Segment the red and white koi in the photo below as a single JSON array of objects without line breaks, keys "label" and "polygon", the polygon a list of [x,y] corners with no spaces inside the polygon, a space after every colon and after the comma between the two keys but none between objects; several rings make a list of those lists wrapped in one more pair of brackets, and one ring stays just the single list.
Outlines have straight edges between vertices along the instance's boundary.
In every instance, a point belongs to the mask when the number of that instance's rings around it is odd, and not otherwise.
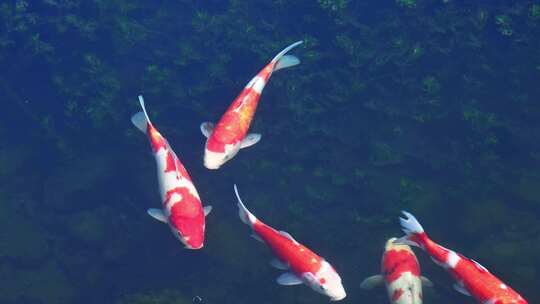
[{"label": "red and white koi", "polygon": [[422,304],[422,285],[431,287],[432,283],[426,278],[421,276],[420,269],[417,259],[414,253],[408,245],[393,243],[397,238],[391,238],[386,243],[384,252],[381,263],[381,274],[375,275],[367,278],[359,285],[364,289],[371,289],[383,283],[385,283],[389,298],[392,304]]},{"label": "red and white koi", "polygon": [[277,278],[277,283],[281,285],[292,285],[305,284],[314,290],[329,297],[333,301],[338,301],[346,298],[346,293],[343,287],[340,277],[334,268],[326,260],[319,256],[303,245],[299,243],[289,234],[283,231],[278,231],[259,220],[245,207],[238,193],[237,188],[235,184],[234,189],[238,201],[239,215],[241,220],[246,224],[250,226],[253,232],[253,237],[269,246],[277,258],[271,261],[271,265],[281,270],[289,270]]},{"label": "red and white koi", "polygon": [[402,243],[419,247],[428,253],[434,262],[447,270],[456,281],[454,288],[458,291],[466,295],[472,296],[478,303],[485,304],[527,304],[528,302],[519,294],[492,274],[484,267],[477,262],[463,256],[432,241],[425,232],[423,228],[414,216],[408,212],[402,211],[406,218],[400,218],[401,228],[406,235],[395,242]]},{"label": "red and white koi", "polygon": [[152,124],[147,114],[144,103],[143,97],[139,95],[139,100],[142,111],[132,116],[131,121],[137,128],[147,135],[157,164],[157,174],[160,193],[162,201],[162,209],[156,209],[152,208],[147,211],[149,215],[162,222],[167,223],[175,236],[189,249],[198,249],[202,248],[204,244],[205,224],[205,217],[211,210],[211,206],[207,206],[203,208],[197,191],[187,171],[167,141]]},{"label": "red and white koi", "polygon": [[226,162],[234,157],[241,148],[249,147],[257,143],[260,139],[262,135],[256,133],[248,134],[247,133],[254,116],[263,89],[274,71],[296,65],[300,63],[297,57],[290,55],[284,55],[289,51],[304,42],[299,41],[290,45],[279,53],[250,81],[232,103],[216,125],[210,122],[203,122],[200,127],[202,134],[207,138],[205,146],[204,161],[204,165],[209,169],[217,169]]}]

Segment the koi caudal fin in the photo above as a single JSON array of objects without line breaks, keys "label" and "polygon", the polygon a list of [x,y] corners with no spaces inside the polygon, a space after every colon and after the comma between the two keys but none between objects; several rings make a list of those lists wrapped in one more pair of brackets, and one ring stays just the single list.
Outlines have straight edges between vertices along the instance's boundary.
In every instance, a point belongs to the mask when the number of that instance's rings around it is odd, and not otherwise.
[{"label": "koi caudal fin", "polygon": [[403,215],[405,215],[405,218],[400,217],[400,222],[402,230],[406,235],[394,241],[396,243],[406,244],[412,246],[423,247],[422,245],[423,241],[423,237],[425,237],[424,229],[415,217],[410,213],[402,210]]},{"label": "koi caudal fin", "polygon": [[131,120],[134,125],[141,131],[146,134],[147,133],[148,125],[152,125],[146,111],[145,106],[144,100],[142,96],[143,95],[138,95],[140,105],[142,109],[142,111],[137,113],[132,116]]},{"label": "koi caudal fin", "polygon": [[238,192],[236,184],[234,184],[234,188],[235,194],[237,198],[238,203],[237,203],[239,210],[239,216],[242,221],[243,222],[251,227],[254,225],[257,220],[255,216],[246,208],[241,199]]},{"label": "koi caudal fin", "polygon": [[297,41],[287,47],[275,56],[271,61],[275,63],[273,70],[274,71],[294,66],[299,64],[300,60],[296,57],[292,55],[284,55],[292,49],[299,45],[303,43],[303,41]]}]

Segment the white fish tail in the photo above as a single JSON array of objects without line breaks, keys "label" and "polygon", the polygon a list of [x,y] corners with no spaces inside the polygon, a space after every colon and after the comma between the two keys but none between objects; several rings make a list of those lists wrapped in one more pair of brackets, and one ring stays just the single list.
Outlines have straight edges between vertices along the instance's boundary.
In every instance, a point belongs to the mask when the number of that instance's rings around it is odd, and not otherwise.
[{"label": "white fish tail", "polygon": [[132,116],[131,120],[134,125],[141,131],[146,134],[148,125],[151,124],[151,123],[146,111],[144,101],[142,95],[138,95],[140,105],[142,109],[142,111],[137,113]]},{"label": "white fish tail", "polygon": [[239,216],[242,221],[243,222],[251,227],[253,227],[253,226],[257,220],[255,216],[246,208],[241,199],[238,192],[236,184],[234,184],[234,190],[237,198],[239,211]]},{"label": "white fish tail", "polygon": [[297,46],[303,43],[303,41],[297,41],[284,49],[273,58],[271,61],[275,63],[273,71],[275,71],[289,67],[291,67],[299,64],[300,60],[296,57],[292,55],[284,55],[288,52]]},{"label": "white fish tail", "polygon": [[418,235],[424,233],[424,229],[415,217],[410,213],[402,210],[403,215],[405,215],[405,218],[400,218],[401,229],[406,235],[394,241],[396,243],[406,244],[412,246],[423,247],[418,241],[419,241]]}]

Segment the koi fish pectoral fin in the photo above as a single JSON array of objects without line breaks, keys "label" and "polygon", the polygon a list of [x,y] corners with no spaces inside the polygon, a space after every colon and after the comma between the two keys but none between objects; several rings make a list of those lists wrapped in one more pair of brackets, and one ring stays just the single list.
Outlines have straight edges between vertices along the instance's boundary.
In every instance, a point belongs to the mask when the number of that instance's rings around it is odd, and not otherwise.
[{"label": "koi fish pectoral fin", "polygon": [[147,130],[147,122],[145,114],[143,112],[139,112],[135,114],[134,114],[131,119],[133,125],[134,125],[142,132],[146,134]]},{"label": "koi fish pectoral fin", "polygon": [[372,289],[381,285],[384,283],[384,278],[382,275],[378,274],[379,275],[374,275],[367,278],[363,280],[361,284],[360,283],[360,288],[365,289]]},{"label": "koi fish pectoral fin", "polygon": [[203,135],[207,138],[212,134],[214,127],[214,123],[208,122],[204,122],[200,125],[200,129]]},{"label": "koi fish pectoral fin", "polygon": [[270,261],[270,265],[277,269],[282,270],[287,270],[289,269],[289,265],[276,258],[275,258]]},{"label": "koi fish pectoral fin", "polygon": [[146,134],[147,132],[147,127],[150,122],[150,120],[146,111],[144,101],[142,95],[138,95],[139,101],[142,111],[137,113],[136,114],[132,116],[131,120],[134,125],[142,132]]},{"label": "koi fish pectoral fin", "polygon": [[206,217],[212,210],[212,206],[206,206],[203,208],[204,214]]},{"label": "koi fish pectoral fin", "polygon": [[433,288],[434,284],[429,278],[422,276],[420,277],[422,284],[422,286],[431,288],[432,286]]},{"label": "koi fish pectoral fin", "polygon": [[240,145],[240,149],[245,148],[255,145],[258,141],[259,142],[261,138],[261,134],[255,133],[250,133],[243,139]]},{"label": "koi fish pectoral fin", "polygon": [[458,283],[454,283],[453,288],[457,291],[467,296],[471,296],[471,295],[465,288],[465,287]]},{"label": "koi fish pectoral fin", "polygon": [[294,273],[288,272],[280,275],[276,280],[278,284],[287,286],[303,284],[303,281],[297,276]]},{"label": "koi fish pectoral fin", "polygon": [[283,55],[285,56],[281,57],[274,67],[273,71],[275,71],[286,68],[298,65],[299,63],[300,65],[300,61],[296,56],[290,55]]},{"label": "koi fish pectoral fin", "polygon": [[160,209],[155,208],[151,208],[147,210],[147,212],[148,214],[155,219],[161,222],[166,223],[168,222],[166,217],[162,210]]}]

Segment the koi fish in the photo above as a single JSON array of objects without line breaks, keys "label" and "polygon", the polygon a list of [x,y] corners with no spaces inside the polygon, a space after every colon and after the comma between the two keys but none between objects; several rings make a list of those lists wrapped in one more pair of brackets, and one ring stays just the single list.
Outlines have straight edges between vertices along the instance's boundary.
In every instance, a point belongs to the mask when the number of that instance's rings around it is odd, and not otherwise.
[{"label": "koi fish", "polygon": [[294,285],[305,284],[317,292],[326,295],[333,301],[338,301],[346,298],[346,293],[342,285],[340,277],[334,268],[324,259],[316,254],[306,247],[295,240],[289,233],[282,231],[278,231],[259,220],[245,207],[238,193],[236,185],[233,185],[238,202],[240,220],[252,228],[254,238],[264,243],[270,248],[276,257],[269,263],[277,269],[289,271],[280,275],[277,279],[277,283],[281,285]]},{"label": "koi fish", "polygon": [[433,286],[432,282],[428,279],[420,275],[420,267],[414,253],[408,245],[393,243],[397,238],[391,238],[386,242],[385,249],[382,259],[381,266],[381,274],[375,275],[367,278],[361,283],[360,287],[364,289],[371,289],[383,283],[385,283],[389,298],[392,304],[422,304],[422,285],[430,287]]},{"label": "koi fish", "polygon": [[209,169],[217,169],[236,155],[241,148],[249,147],[257,143],[260,139],[262,135],[254,133],[248,134],[247,133],[253,118],[263,89],[274,71],[294,66],[300,63],[297,57],[290,55],[284,55],[289,51],[304,42],[299,41],[290,45],[275,56],[245,87],[232,103],[216,125],[210,122],[205,122],[200,125],[201,132],[207,138],[205,146],[204,161],[205,167]]},{"label": "koi fish", "polygon": [[414,216],[408,212],[402,211],[406,218],[400,218],[401,228],[406,235],[394,242],[398,243],[407,244],[419,247],[428,253],[433,261],[440,266],[446,269],[455,280],[454,289],[463,294],[473,297],[478,303],[485,304],[527,304],[527,301],[515,291],[492,274],[484,267],[477,262],[438,244],[431,240],[424,231],[423,228]]},{"label": "koi fish", "polygon": [[174,235],[189,249],[199,249],[203,247],[204,243],[205,221],[205,216],[209,214],[212,208],[210,205],[203,208],[197,191],[187,171],[167,141],[152,124],[146,112],[143,96],[139,96],[139,100],[142,111],[132,116],[131,121],[138,129],[147,135],[157,164],[157,174],[162,204],[162,209],[151,208],[147,210],[148,214],[157,220],[162,222],[168,224]]}]

